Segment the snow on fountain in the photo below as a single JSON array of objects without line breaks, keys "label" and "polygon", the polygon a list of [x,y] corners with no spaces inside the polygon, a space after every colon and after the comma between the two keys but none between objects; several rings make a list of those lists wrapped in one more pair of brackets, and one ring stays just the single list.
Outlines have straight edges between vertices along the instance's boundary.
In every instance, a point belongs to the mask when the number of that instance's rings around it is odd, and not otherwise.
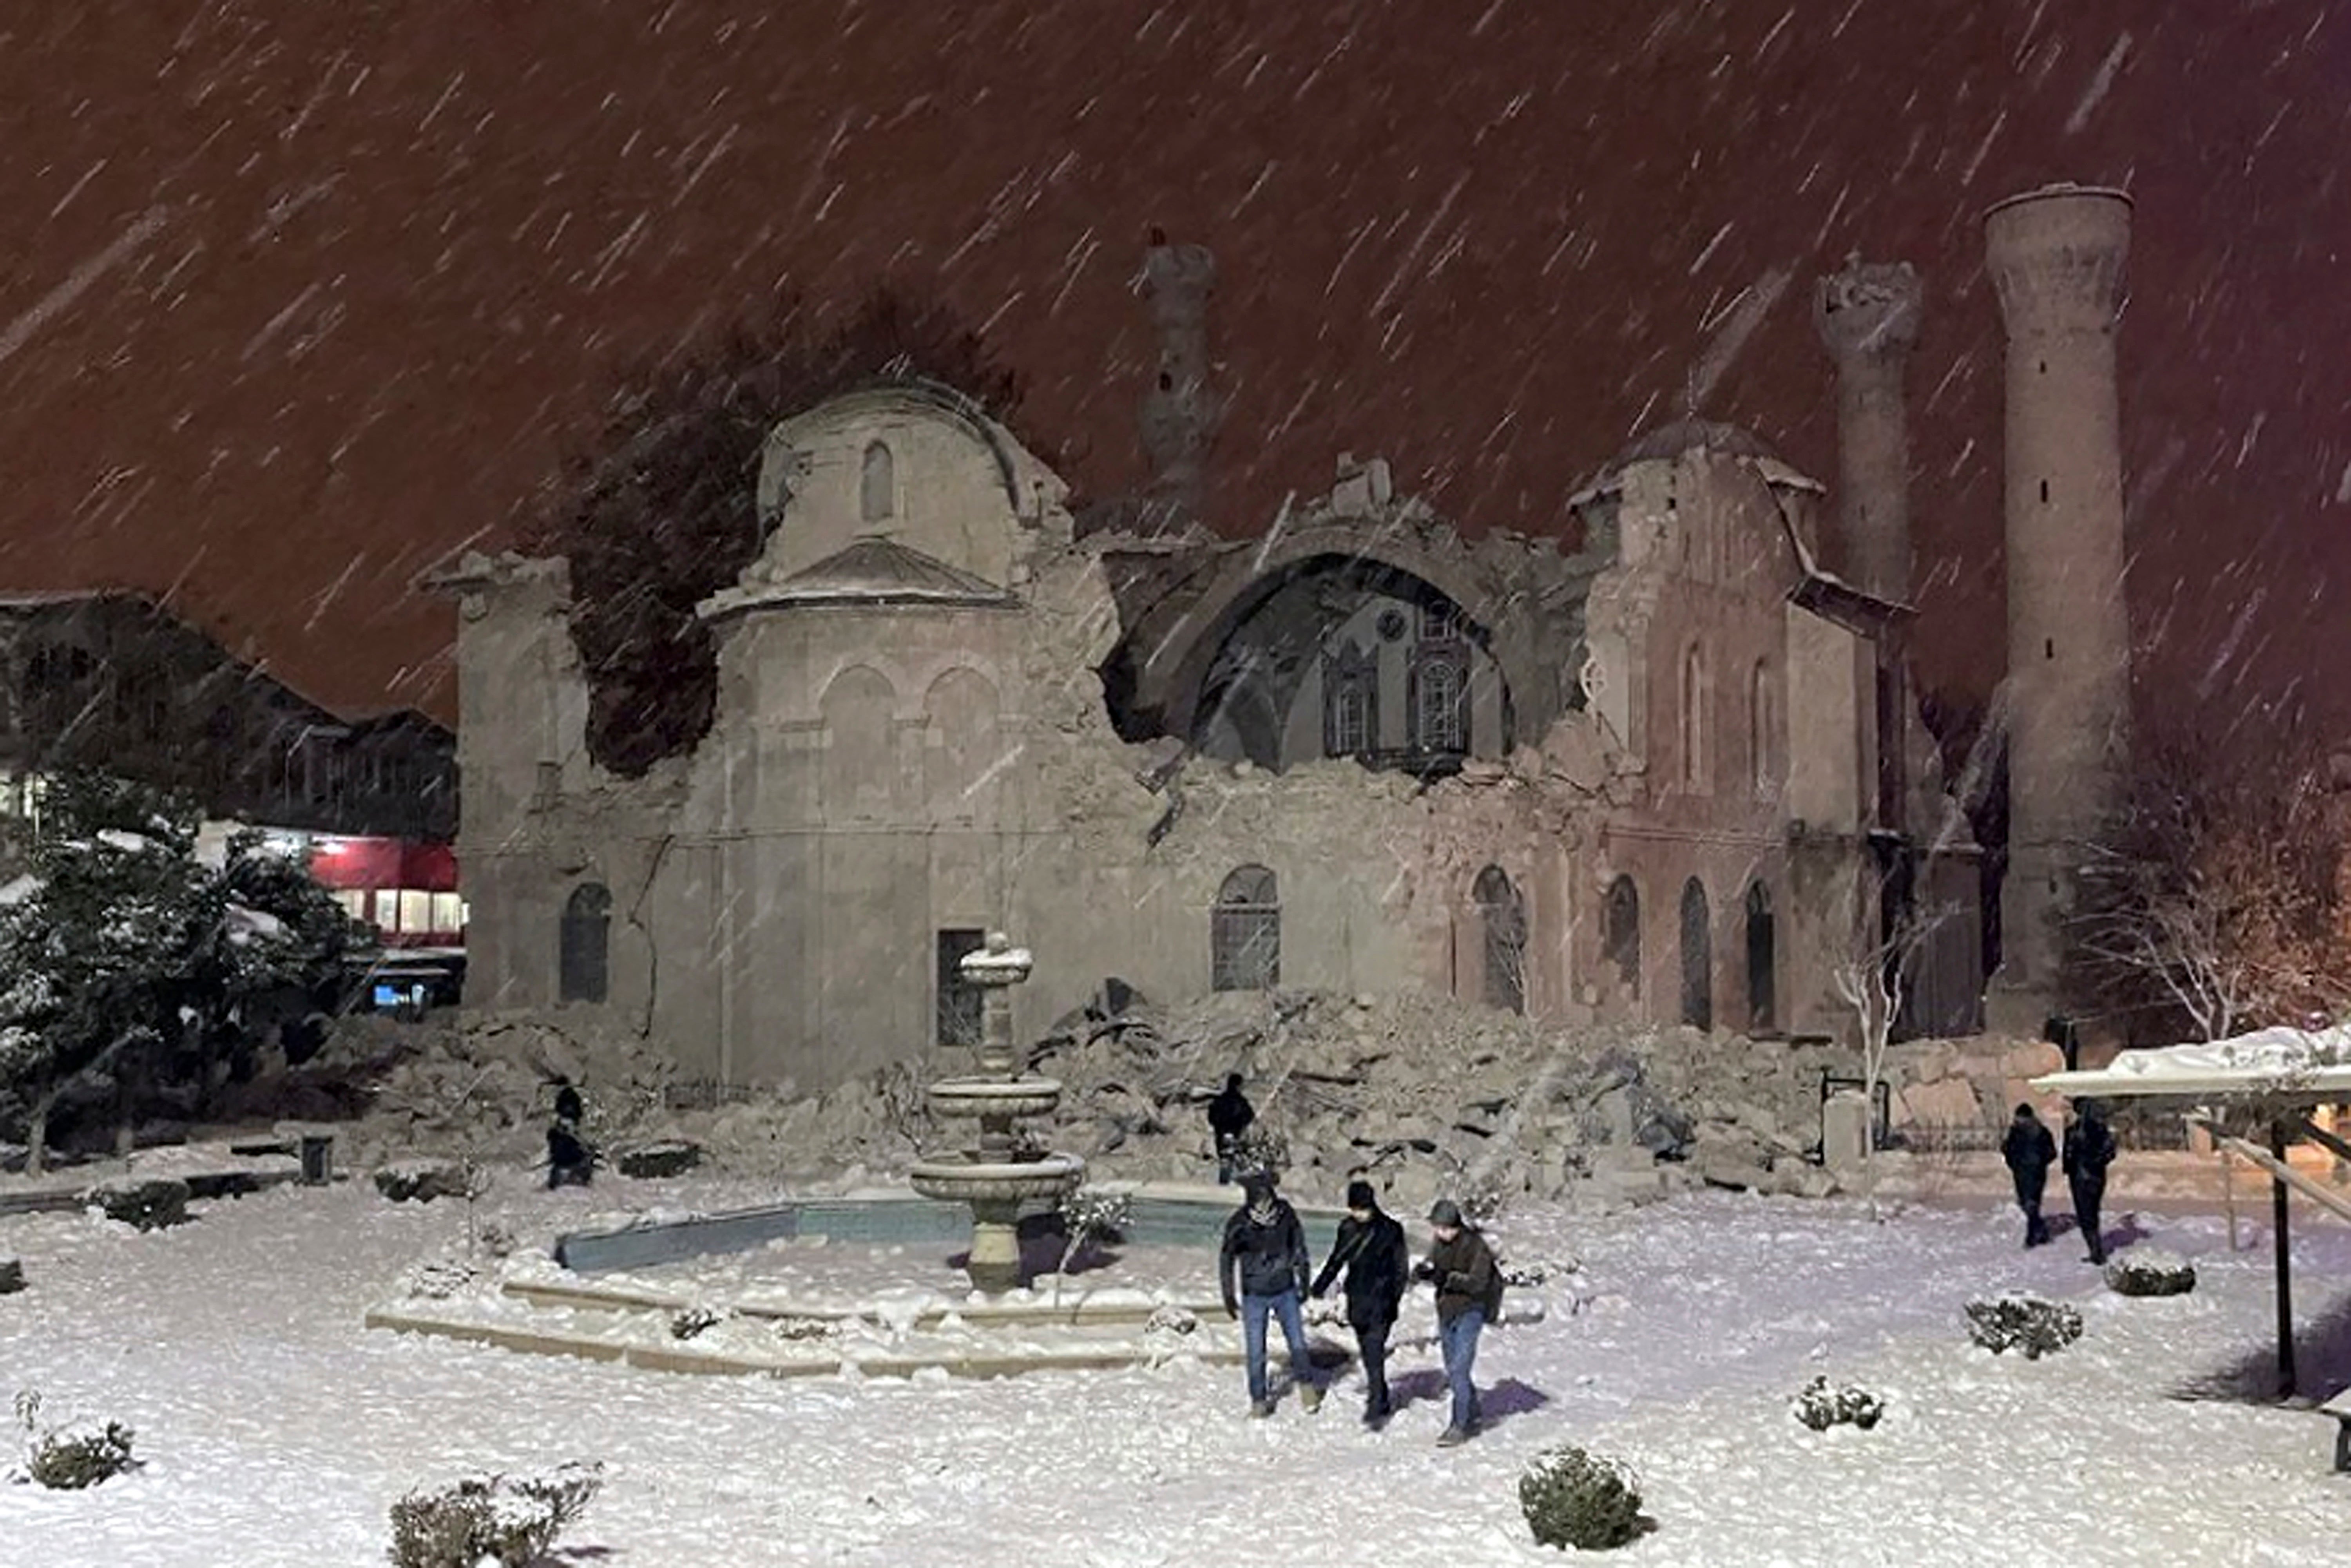
[{"label": "snow on fountain", "polygon": [[1012,1042],[1009,988],[1027,980],[1033,966],[1028,950],[1011,947],[1005,933],[989,932],[981,950],[963,956],[959,967],[965,979],[984,988],[983,1036],[976,1050],[980,1073],[935,1082],[926,1091],[932,1113],[947,1121],[978,1124],[977,1145],[958,1150],[925,1155],[908,1172],[913,1188],[925,1197],[967,1205],[975,1217],[967,1271],[976,1290],[997,1294],[1023,1285],[1016,1225],[1024,1204],[1056,1200],[1079,1186],[1086,1167],[1079,1156],[1041,1151],[1015,1126],[1023,1118],[1050,1114],[1061,1101],[1061,1082],[1021,1071]]}]

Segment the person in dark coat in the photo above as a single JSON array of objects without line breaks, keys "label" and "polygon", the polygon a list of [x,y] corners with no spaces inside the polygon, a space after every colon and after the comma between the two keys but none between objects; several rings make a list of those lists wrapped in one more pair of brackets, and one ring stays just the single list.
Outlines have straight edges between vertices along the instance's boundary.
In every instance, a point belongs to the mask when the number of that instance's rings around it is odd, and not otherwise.
[{"label": "person in dark coat", "polygon": [[1209,1101],[1207,1115],[1214,1140],[1218,1167],[1218,1185],[1230,1185],[1234,1177],[1241,1138],[1255,1119],[1254,1108],[1242,1091],[1243,1076],[1237,1072],[1229,1075],[1223,1090]]},{"label": "person in dark coat", "polygon": [[584,1104],[579,1091],[567,1082],[559,1081],[555,1100],[555,1116],[547,1134],[549,1167],[548,1186],[551,1189],[569,1185],[590,1185],[595,1158],[579,1126],[584,1116]]},{"label": "person in dark coat", "polygon": [[2011,1174],[2017,1203],[2026,1220],[2025,1245],[2027,1249],[2045,1243],[2051,1239],[2042,1209],[2049,1167],[2058,1159],[2055,1140],[2030,1104],[2019,1103],[2002,1144],[2002,1156]]},{"label": "person in dark coat", "polygon": [[2088,1247],[2085,1260],[2102,1264],[2105,1260],[2100,1212],[2106,1181],[2106,1170],[2117,1153],[2116,1139],[2105,1118],[2104,1107],[2095,1100],[2084,1100],[2077,1104],[2074,1117],[2064,1134],[2062,1165],[2068,1181],[2074,1211]]},{"label": "person in dark coat", "polygon": [[1365,1425],[1378,1427],[1391,1415],[1392,1402],[1385,1375],[1388,1339],[1407,1286],[1411,1260],[1403,1225],[1380,1209],[1374,1189],[1367,1181],[1351,1181],[1346,1193],[1347,1218],[1341,1221],[1332,1251],[1311,1288],[1310,1295],[1321,1299],[1343,1267],[1348,1322],[1356,1340],[1366,1381]]},{"label": "person in dark coat", "polygon": [[1439,1199],[1428,1215],[1435,1240],[1426,1259],[1414,1270],[1414,1278],[1435,1285],[1442,1353],[1452,1397],[1451,1422],[1437,1441],[1441,1448],[1462,1443],[1478,1430],[1483,1416],[1472,1377],[1478,1341],[1485,1324],[1499,1315],[1502,1284],[1499,1262],[1484,1238],[1467,1225],[1459,1207],[1451,1199]]},{"label": "person in dark coat", "polygon": [[1245,1203],[1228,1219],[1220,1252],[1219,1279],[1227,1315],[1242,1319],[1251,1411],[1258,1417],[1272,1415],[1274,1406],[1268,1386],[1266,1332],[1269,1315],[1279,1319],[1289,1352],[1293,1384],[1309,1413],[1319,1409],[1323,1396],[1310,1359],[1301,1304],[1310,1279],[1311,1263],[1301,1223],[1292,1207],[1277,1192],[1271,1173],[1259,1171],[1243,1176]]}]

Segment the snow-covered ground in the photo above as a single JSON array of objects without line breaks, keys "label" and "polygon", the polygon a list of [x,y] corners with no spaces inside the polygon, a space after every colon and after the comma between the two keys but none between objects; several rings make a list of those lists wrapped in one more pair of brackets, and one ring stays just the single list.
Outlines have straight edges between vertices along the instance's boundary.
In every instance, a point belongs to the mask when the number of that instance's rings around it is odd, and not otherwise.
[{"label": "snow-covered ground", "polygon": [[[1569,1440],[1626,1458],[1639,1470],[1656,1531],[1615,1555],[1628,1563],[2306,1563],[2337,1559],[2351,1535],[2351,1478],[2329,1475],[2330,1423],[2230,1396],[2270,1381],[2268,1241],[2231,1257],[2220,1218],[2138,1217],[2152,1242],[2198,1259],[2203,1281],[2188,1298],[2128,1301],[2104,1292],[2072,1237],[2024,1255],[2011,1210],[1917,1206],[1873,1227],[1855,1205],[1708,1195],[1598,1223],[1540,1210],[1513,1215],[1499,1237],[1513,1260],[1582,1259],[1543,1322],[1489,1333],[1479,1364],[1491,1429],[1462,1449],[1437,1450],[1442,1383],[1433,1346],[1406,1344],[1395,1372],[1411,1403],[1383,1435],[1357,1426],[1352,1370],[1318,1416],[1287,1400],[1272,1421],[1248,1420],[1238,1369],[1181,1361],[1150,1369],[974,1382],[684,1377],[362,1330],[360,1319],[414,1265],[463,1236],[462,1208],[387,1205],[363,1183],[205,1204],[195,1225],[146,1236],[79,1213],[0,1218],[0,1253],[23,1257],[32,1289],[0,1300],[0,1393],[37,1387],[50,1418],[121,1419],[136,1428],[144,1469],[84,1494],[0,1486],[0,1533],[9,1563],[156,1567],[381,1563],[393,1499],[471,1468],[527,1469],[601,1459],[608,1485],[567,1541],[578,1561],[641,1565],[847,1563],[892,1568],[1560,1562],[1525,1531],[1513,1481],[1530,1454]],[[2306,1221],[2296,1240],[2307,1390],[2351,1382],[2351,1230]],[[1960,1303],[2011,1285],[2076,1297],[2089,1326],[2073,1351],[2039,1364],[1991,1356],[1966,1343]],[[1873,1386],[1891,1406],[1876,1431],[1811,1434],[1790,1416],[1789,1396],[1817,1372]],[[499,1217],[536,1236],[581,1222],[632,1193],[622,1181],[585,1193],[499,1193]],[[738,1189],[635,1186],[664,1208],[748,1202]],[[915,1247],[889,1260],[917,1274],[943,1264]],[[783,1270],[796,1278],[822,1262],[803,1249]]]}]

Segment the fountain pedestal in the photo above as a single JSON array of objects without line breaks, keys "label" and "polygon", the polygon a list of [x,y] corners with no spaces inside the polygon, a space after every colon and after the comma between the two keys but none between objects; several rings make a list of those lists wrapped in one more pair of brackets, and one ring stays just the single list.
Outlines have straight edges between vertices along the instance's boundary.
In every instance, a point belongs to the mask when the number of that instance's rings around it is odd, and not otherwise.
[{"label": "fountain pedestal", "polygon": [[1085,1165],[1077,1156],[1035,1151],[1016,1129],[1021,1118],[1050,1113],[1058,1104],[1062,1088],[1057,1081],[1019,1073],[1011,1035],[1008,988],[1027,979],[1032,966],[1028,952],[1011,947],[1005,933],[990,932],[982,949],[962,958],[963,977],[984,988],[983,1033],[977,1051],[980,1074],[935,1082],[927,1090],[930,1109],[944,1120],[977,1123],[977,1138],[961,1150],[924,1155],[909,1171],[910,1185],[925,1197],[967,1204],[974,1213],[973,1239],[966,1269],[975,1289],[992,1294],[1023,1285],[1017,1228],[1020,1209],[1030,1201],[1056,1200],[1081,1185]]}]

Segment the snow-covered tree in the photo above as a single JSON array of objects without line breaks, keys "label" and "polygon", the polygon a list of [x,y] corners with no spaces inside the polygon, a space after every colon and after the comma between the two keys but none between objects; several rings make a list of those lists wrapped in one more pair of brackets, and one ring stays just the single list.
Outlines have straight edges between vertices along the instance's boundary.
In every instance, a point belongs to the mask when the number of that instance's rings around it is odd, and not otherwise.
[{"label": "snow-covered tree", "polygon": [[2314,1013],[2337,1017],[2351,1001],[2351,941],[2346,941],[2346,866],[2351,866],[2351,814],[2325,765],[2272,747],[2252,755],[2227,747],[2172,743],[2145,747],[2123,800],[2095,842],[2084,846],[2074,905],[2067,920],[2069,998],[2080,1011],[2170,1021],[2208,1040],[2273,1024],[2302,1024]]},{"label": "snow-covered tree", "polygon": [[204,865],[195,851],[201,812],[186,799],[100,774],[76,772],[53,779],[46,798],[43,832],[32,846],[31,869],[0,907],[0,1100],[24,1125],[33,1170],[42,1168],[50,1113],[64,1093],[99,1071],[110,1074],[121,1092],[118,1109],[127,1127],[135,1092],[170,1066],[165,1052],[235,1026],[251,998],[283,985],[318,986],[350,940],[348,919],[322,889],[301,890],[302,868],[263,865],[257,837],[240,835],[223,868]]},{"label": "snow-covered tree", "polygon": [[1856,934],[1850,948],[1834,965],[1831,979],[1837,995],[1853,1012],[1861,1055],[1865,1130],[1863,1152],[1864,1186],[1873,1221],[1881,1218],[1876,1182],[1876,1103],[1893,1031],[1901,1014],[1919,958],[1935,929],[1958,913],[1954,908],[1914,905],[1877,919],[1876,909],[1863,910],[1853,925]]}]

